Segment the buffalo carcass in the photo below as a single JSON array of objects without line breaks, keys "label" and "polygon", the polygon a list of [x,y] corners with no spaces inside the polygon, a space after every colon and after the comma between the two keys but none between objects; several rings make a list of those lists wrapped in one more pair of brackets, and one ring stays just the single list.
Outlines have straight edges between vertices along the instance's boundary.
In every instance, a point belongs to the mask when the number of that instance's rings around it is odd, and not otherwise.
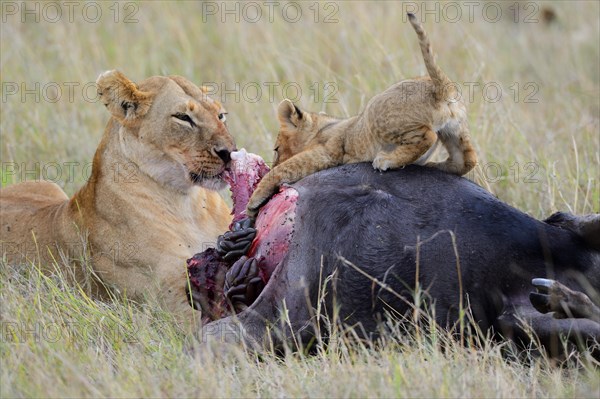
[{"label": "buffalo carcass", "polygon": [[[458,324],[461,306],[467,308],[481,331],[492,331],[495,336],[526,344],[531,340],[522,322],[529,325],[540,341],[553,354],[560,352],[559,335],[579,345],[597,348],[600,340],[600,311],[597,306],[600,293],[600,215],[581,217],[559,213],[544,221],[539,221],[504,203],[471,181],[430,168],[416,166],[380,173],[367,164],[351,164],[319,172],[281,190],[257,219],[258,234],[247,257],[240,258],[228,272],[225,295],[250,305],[240,313],[208,323],[199,334],[200,341],[241,341],[255,349],[293,339],[309,342],[315,334],[315,308],[324,282],[329,278],[324,313],[337,316],[344,324],[354,326],[363,337],[373,338],[381,331],[380,324],[388,314],[404,315],[412,313],[416,283],[426,292],[427,304],[438,325],[450,328]],[[227,235],[222,253],[232,252],[239,256],[239,237],[244,237],[243,252],[248,248],[248,234],[254,238],[255,231],[237,223],[238,232]],[[263,291],[255,297],[257,281]],[[289,321],[280,323],[283,312]],[[273,241],[278,241],[277,250],[273,252]]]}]

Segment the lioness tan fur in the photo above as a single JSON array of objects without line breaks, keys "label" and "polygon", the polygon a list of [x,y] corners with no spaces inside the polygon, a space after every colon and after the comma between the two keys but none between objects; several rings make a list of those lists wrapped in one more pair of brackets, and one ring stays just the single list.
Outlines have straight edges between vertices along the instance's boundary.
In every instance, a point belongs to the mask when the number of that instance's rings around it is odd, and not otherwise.
[{"label": "lioness tan fur", "polygon": [[276,141],[274,167],[262,180],[248,203],[246,212],[248,216],[255,217],[258,210],[282,183],[292,183],[320,170],[342,164],[371,161],[374,168],[383,171],[413,163],[425,154],[439,139],[450,154],[446,161],[426,164],[457,175],[464,175],[475,166],[477,161],[474,149],[470,142],[465,103],[460,98],[453,83],[435,63],[430,43],[423,28],[414,15],[409,14],[409,19],[418,36],[422,53],[429,76],[401,81],[370,100],[362,114],[346,119],[339,119],[326,115],[302,111],[289,100],[282,101],[278,108],[280,130]]},{"label": "lioness tan fur", "polygon": [[35,262],[48,271],[61,264],[65,255],[78,259],[84,249],[90,252],[94,278],[90,280],[81,263],[74,262],[66,274],[91,289],[91,293],[104,298],[112,288],[131,299],[141,299],[148,295],[155,295],[164,302],[166,308],[187,320],[192,318],[192,310],[186,298],[186,261],[207,244],[215,242],[219,234],[226,230],[231,219],[230,210],[215,189],[225,187],[220,177],[234,147],[234,142],[225,125],[225,113],[220,104],[209,98],[196,86],[182,77],[152,77],[136,85],[118,71],[108,71],[97,79],[99,97],[110,112],[111,117],[95,155],[90,179],[70,200],[55,183],[40,181],[17,184],[0,190],[0,213],[3,250],[10,263]]}]

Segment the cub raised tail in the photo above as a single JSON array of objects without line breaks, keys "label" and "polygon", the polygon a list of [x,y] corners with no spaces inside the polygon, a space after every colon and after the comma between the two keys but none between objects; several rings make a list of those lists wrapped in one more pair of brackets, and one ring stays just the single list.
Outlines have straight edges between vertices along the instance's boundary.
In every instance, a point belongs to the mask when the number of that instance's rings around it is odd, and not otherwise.
[{"label": "cub raised tail", "polygon": [[441,101],[452,101],[457,97],[457,92],[454,84],[440,68],[435,62],[433,51],[428,37],[422,25],[414,14],[410,13],[406,13],[410,22],[417,34],[422,54],[426,68],[431,79],[436,88],[436,100]]}]

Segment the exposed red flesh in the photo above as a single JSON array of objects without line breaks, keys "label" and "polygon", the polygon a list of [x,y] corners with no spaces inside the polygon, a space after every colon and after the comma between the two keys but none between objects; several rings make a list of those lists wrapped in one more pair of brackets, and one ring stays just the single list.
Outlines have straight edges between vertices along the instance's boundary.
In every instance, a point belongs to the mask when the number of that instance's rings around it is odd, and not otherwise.
[{"label": "exposed red flesh", "polygon": [[[258,261],[260,277],[266,283],[277,266],[282,261],[288,250],[294,230],[295,213],[298,196],[298,192],[290,187],[281,187],[279,192],[265,205],[261,208],[255,222],[257,234],[248,253],[248,257],[255,257]],[[245,208],[258,183],[269,171],[268,165],[257,155],[248,153],[243,149],[236,152],[231,153],[231,165],[223,174],[223,178],[230,186],[233,204],[231,229],[234,223],[246,217]],[[212,309],[211,313],[217,316],[222,315],[226,309],[226,302],[223,292],[223,287],[218,284],[216,277],[220,268],[229,268],[213,247],[187,260],[188,272],[192,287],[206,293]]]},{"label": "exposed red flesh", "polygon": [[[191,283],[198,287],[202,286],[209,290],[214,290],[216,287],[216,278],[219,267],[224,265],[227,269],[228,264],[224,262],[214,248],[210,248],[205,251],[197,254],[187,260],[188,269]],[[201,272],[202,268],[206,270],[206,274]]]},{"label": "exposed red flesh", "polygon": [[257,234],[248,253],[248,257],[255,257],[259,262],[260,275],[265,283],[266,283],[277,266],[282,261],[288,250],[294,230],[296,204],[298,197],[298,193],[294,188],[288,187],[282,187],[279,192],[264,206],[261,209],[255,223]]},{"label": "exposed red flesh", "polygon": [[[266,283],[276,267],[287,253],[292,235],[295,217],[295,211],[298,194],[296,190],[290,187],[281,187],[279,193],[273,196],[268,203],[261,208],[255,222],[255,227],[258,233],[248,253],[248,257],[254,257],[258,260],[261,278]],[[251,196],[262,177],[270,170],[263,160],[257,155],[248,153],[243,149],[231,154],[232,160],[230,170],[225,173],[224,178],[230,185],[234,207],[232,212],[234,216],[232,224],[246,217],[245,208]]]},{"label": "exposed red flesh", "polygon": [[222,282],[219,282],[217,277],[220,270],[224,272],[229,266],[221,257],[214,248],[209,248],[203,252],[195,255],[191,258],[187,260],[188,272],[191,284],[194,288],[206,293],[206,298],[207,302],[210,306],[213,319],[222,316],[228,307],[223,292],[223,287]]},{"label": "exposed red flesh", "polygon": [[250,198],[256,187],[262,178],[269,172],[269,168],[261,157],[255,154],[247,153],[244,148],[231,154],[231,164],[228,170],[224,171],[223,178],[230,186],[233,203],[232,215],[235,215],[229,229],[231,229],[234,223],[246,217],[245,209]]}]

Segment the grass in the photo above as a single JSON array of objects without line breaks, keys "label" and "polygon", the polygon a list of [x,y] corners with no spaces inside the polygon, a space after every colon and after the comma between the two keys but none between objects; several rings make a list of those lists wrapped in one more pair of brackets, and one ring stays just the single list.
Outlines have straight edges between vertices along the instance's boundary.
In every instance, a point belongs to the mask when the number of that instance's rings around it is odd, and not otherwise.
[{"label": "grass", "polygon": [[[30,16],[22,23],[20,14],[12,15],[3,3],[0,31],[2,98],[0,114],[2,186],[43,177],[54,180],[72,195],[89,174],[89,165],[109,115],[94,97],[94,88],[87,86],[105,69],[118,68],[135,81],[156,74],[179,74],[218,89],[215,95],[226,104],[230,129],[239,146],[269,158],[277,126],[274,109],[283,96],[294,97],[293,87],[300,87],[299,106],[342,116],[358,113],[369,98],[400,79],[425,73],[414,32],[404,18],[402,2],[351,1],[319,3],[319,24],[310,3],[302,3],[303,17],[296,23],[285,21],[281,14],[284,3],[274,9],[273,23],[265,12],[258,22],[235,21],[233,16],[203,14],[202,4],[187,2],[120,2],[117,23],[111,3],[102,3],[102,16],[96,24],[86,21],[79,3],[70,23],[65,9],[61,20],[52,24],[50,11],[37,22]],[[0,268],[0,396],[5,397],[275,396],[364,397],[597,397],[600,390],[599,370],[584,357],[560,368],[542,357],[516,363],[500,356],[506,346],[490,343],[478,349],[458,347],[438,330],[433,337],[447,342],[445,350],[427,340],[393,333],[386,345],[375,349],[343,341],[312,357],[289,353],[279,358],[269,355],[260,360],[240,352],[218,360],[209,356],[192,357],[183,351],[185,336],[154,303],[139,305],[123,299],[102,303],[89,299],[82,290],[64,285],[60,276],[44,277],[34,267],[16,268],[3,264]],[[502,3],[504,17],[495,23],[483,18],[484,2],[474,7],[472,23],[464,6],[461,20],[454,23],[429,15],[425,23],[441,66],[469,97],[471,132],[482,163],[469,177],[510,204],[540,219],[559,209],[583,213],[600,212],[599,166],[600,162],[600,51],[596,43],[600,33],[600,5],[595,1],[523,3],[517,24],[508,19],[510,3]],[[551,6],[557,14],[556,24],[522,23],[535,7]],[[125,16],[134,10],[137,23],[124,23]],[[323,23],[323,19],[335,10],[337,22]],[[495,102],[494,86],[502,89],[502,98]],[[70,99],[68,87],[75,87]]]},{"label": "grass", "polygon": [[166,313],[161,312],[156,304],[137,305],[120,300],[104,303],[91,300],[80,291],[64,284],[60,276],[46,277],[33,268],[16,270],[4,265],[0,270],[2,295],[1,390],[2,397],[155,397],[159,396],[180,397],[447,397],[594,397],[600,388],[598,372],[589,359],[572,359],[569,367],[557,367],[543,357],[535,357],[529,352],[519,354],[524,361],[507,360],[503,355],[512,351],[507,344],[484,343],[479,349],[460,346],[447,333],[437,330],[410,334],[393,325],[390,335],[378,349],[368,348],[340,334],[330,347],[311,356],[288,352],[284,356],[265,355],[260,359],[234,348],[226,356],[203,352],[195,356],[184,353],[185,337]]}]

